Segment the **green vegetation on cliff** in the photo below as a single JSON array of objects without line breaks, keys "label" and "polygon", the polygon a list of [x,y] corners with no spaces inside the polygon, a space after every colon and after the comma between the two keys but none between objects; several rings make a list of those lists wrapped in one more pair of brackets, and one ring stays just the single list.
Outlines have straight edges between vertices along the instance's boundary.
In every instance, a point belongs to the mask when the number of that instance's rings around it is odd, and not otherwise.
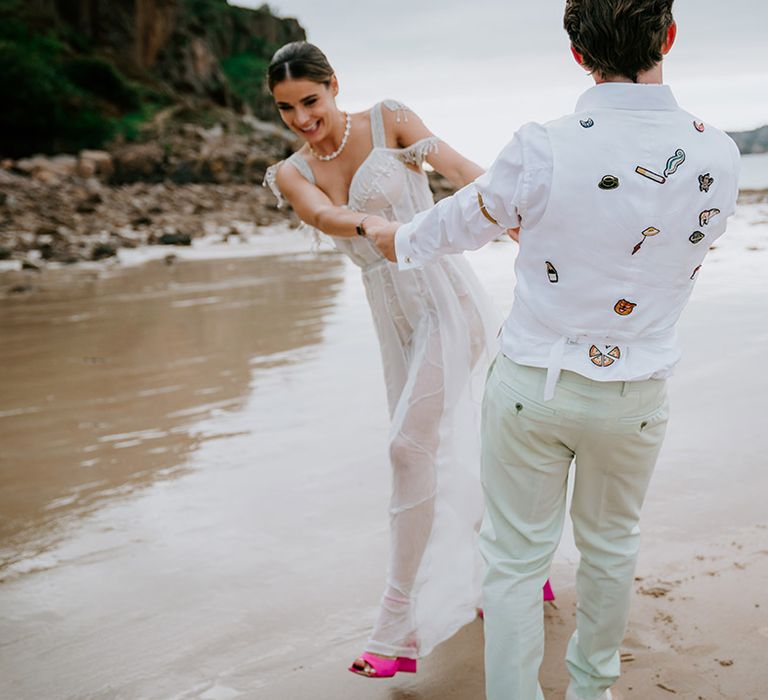
[{"label": "green vegetation on cliff", "polygon": [[23,0],[0,0],[0,99],[5,107],[0,112],[0,154],[15,157],[35,152],[71,151],[89,147],[97,147],[122,132],[132,117],[154,112],[159,105],[167,102],[159,92],[129,79],[111,62],[93,51],[88,40],[65,25],[57,24],[52,15],[36,12]]},{"label": "green vegetation on cliff", "polygon": [[225,0],[134,0],[128,4],[98,0],[75,4],[66,0],[0,0],[0,98],[4,107],[0,112],[0,155],[14,157],[37,153],[70,152],[85,148],[99,148],[115,137],[134,139],[143,123],[165,106],[183,100],[201,100],[251,112],[263,119],[275,119],[275,113],[264,87],[264,72],[270,56],[284,42],[305,38],[299,23],[274,17],[266,5],[254,11],[230,6]]}]

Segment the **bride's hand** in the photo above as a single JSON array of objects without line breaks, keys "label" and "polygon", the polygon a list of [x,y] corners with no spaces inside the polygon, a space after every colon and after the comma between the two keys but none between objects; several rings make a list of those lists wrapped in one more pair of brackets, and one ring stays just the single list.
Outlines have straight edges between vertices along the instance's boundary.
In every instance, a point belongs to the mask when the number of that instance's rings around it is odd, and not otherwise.
[{"label": "bride's hand", "polygon": [[366,235],[377,247],[382,254],[389,260],[393,262],[397,262],[395,251],[395,234],[400,225],[398,222],[390,222],[378,216],[371,216],[366,219],[364,226]]},{"label": "bride's hand", "polygon": [[511,239],[518,243],[519,245],[519,239],[520,229],[519,227],[517,228],[513,228],[507,229],[507,233]]}]

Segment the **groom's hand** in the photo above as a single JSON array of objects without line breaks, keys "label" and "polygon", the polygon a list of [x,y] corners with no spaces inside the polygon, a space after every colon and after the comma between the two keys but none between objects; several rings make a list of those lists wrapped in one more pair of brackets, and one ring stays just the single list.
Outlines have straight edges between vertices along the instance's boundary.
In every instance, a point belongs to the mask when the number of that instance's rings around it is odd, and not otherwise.
[{"label": "groom's hand", "polygon": [[397,262],[395,250],[395,234],[400,225],[398,222],[390,222],[376,217],[375,221],[366,222],[365,228],[367,237],[372,240],[382,254],[389,260],[393,262]]}]

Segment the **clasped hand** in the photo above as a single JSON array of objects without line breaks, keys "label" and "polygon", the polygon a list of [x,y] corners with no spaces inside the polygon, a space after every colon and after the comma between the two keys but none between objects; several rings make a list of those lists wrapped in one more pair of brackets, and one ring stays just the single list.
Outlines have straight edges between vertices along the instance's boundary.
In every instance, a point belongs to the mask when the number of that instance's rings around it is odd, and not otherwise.
[{"label": "clasped hand", "polygon": [[397,262],[395,251],[395,233],[401,224],[398,222],[391,222],[379,216],[371,216],[366,219],[364,227],[366,233],[366,237],[370,239],[387,259],[393,262]]},{"label": "clasped hand", "polygon": [[[365,224],[366,237],[370,239],[387,259],[393,262],[397,262],[395,247],[395,235],[398,229],[402,225],[398,222],[391,222],[379,216],[371,216],[366,219]],[[506,231],[510,238],[519,243],[519,228],[513,228]]]}]

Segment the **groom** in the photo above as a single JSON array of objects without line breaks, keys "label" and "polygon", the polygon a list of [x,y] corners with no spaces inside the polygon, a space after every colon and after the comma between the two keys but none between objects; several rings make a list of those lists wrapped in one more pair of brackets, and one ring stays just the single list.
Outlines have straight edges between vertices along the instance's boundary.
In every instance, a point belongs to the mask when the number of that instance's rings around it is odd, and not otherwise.
[{"label": "groom", "polygon": [[401,269],[416,268],[442,255],[481,247],[507,229],[520,228],[514,306],[502,329],[501,350],[488,377],[484,401],[482,469],[487,508],[480,544],[488,566],[484,589],[487,693],[488,700],[542,700],[538,677],[544,646],[541,591],[562,532],[569,467],[575,459],[573,498],[570,511],[581,557],[577,575],[577,628],[567,648],[568,700],[610,700],[610,687],[619,677],[619,647],[625,631],[638,547],[640,510],[665,433],[667,414],[665,383],[680,355],[675,328],[712,243],[723,233],[736,205],[739,154],[726,134],[681,109],[662,79],[662,59],[676,40],[671,0],[567,0],[564,20],[575,60],[591,74],[597,84],[580,97],[575,112],[543,125],[532,123],[520,128],[485,175],[405,225],[369,226],[368,235]]}]

